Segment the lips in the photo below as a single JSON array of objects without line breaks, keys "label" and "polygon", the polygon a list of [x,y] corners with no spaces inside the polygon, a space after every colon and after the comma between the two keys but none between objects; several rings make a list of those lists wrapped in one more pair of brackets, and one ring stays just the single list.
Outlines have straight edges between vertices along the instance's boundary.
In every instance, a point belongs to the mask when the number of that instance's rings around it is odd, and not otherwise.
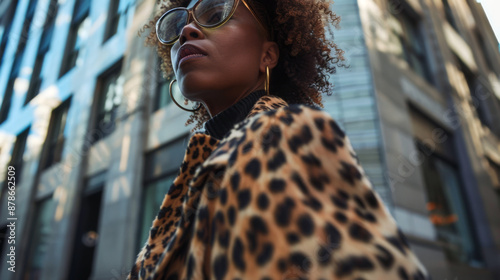
[{"label": "lips", "polygon": [[205,51],[193,45],[189,44],[185,44],[178,50],[177,54],[178,60],[178,65],[183,61],[184,61],[191,58],[198,57],[206,56],[207,54]]}]

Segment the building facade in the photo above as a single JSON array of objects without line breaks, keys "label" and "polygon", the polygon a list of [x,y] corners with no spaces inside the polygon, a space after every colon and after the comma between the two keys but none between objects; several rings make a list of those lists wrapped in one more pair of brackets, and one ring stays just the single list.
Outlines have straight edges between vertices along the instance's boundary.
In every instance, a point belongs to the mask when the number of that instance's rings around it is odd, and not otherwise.
[{"label": "building facade", "polygon": [[[157,10],[156,0],[21,0],[0,2],[0,182],[2,189],[0,200],[0,279],[124,279],[147,236],[149,229],[182,159],[191,128],[183,126],[189,115],[175,106],[168,95],[168,81],[160,74],[158,57],[137,33]],[[412,247],[435,279],[498,279],[500,274],[500,179],[500,55],[497,42],[480,5],[472,0],[337,0],[332,8],[342,17],[341,29],[335,31],[335,42],[346,51],[349,68],[339,68],[332,80],[335,86],[332,95],[324,96],[325,108],[345,129],[371,181],[408,237]],[[14,193],[9,182],[16,181]],[[15,265],[15,272],[8,270]]]}]

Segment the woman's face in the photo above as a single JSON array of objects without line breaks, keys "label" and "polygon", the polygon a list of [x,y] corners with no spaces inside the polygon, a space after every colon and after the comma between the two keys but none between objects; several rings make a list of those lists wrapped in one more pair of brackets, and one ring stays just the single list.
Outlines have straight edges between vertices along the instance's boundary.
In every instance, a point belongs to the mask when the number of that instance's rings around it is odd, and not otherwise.
[{"label": "woman's face", "polygon": [[[171,57],[173,69],[181,90],[185,97],[191,100],[206,103],[233,101],[244,93],[249,93],[259,88],[261,79],[259,80],[261,73],[260,69],[264,51],[264,43],[267,41],[264,32],[257,21],[241,1],[240,2],[232,18],[219,28],[210,30],[201,28],[193,20],[183,28],[180,38],[171,48]],[[189,8],[198,1],[192,0]]]}]

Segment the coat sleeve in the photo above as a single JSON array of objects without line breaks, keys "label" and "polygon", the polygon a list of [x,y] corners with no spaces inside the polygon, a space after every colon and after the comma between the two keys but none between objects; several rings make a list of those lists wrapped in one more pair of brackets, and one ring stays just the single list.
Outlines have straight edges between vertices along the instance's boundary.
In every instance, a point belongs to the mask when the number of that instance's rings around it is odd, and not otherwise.
[{"label": "coat sleeve", "polygon": [[236,126],[221,143],[221,149],[216,155],[227,160],[226,172],[221,181],[221,191],[213,212],[215,222],[211,231],[213,243],[210,254],[210,270],[215,279],[264,279],[268,277],[272,279],[427,279],[427,272],[411,250],[406,240],[380,198],[373,190],[344,132],[326,112],[301,105],[294,105],[261,113]]}]

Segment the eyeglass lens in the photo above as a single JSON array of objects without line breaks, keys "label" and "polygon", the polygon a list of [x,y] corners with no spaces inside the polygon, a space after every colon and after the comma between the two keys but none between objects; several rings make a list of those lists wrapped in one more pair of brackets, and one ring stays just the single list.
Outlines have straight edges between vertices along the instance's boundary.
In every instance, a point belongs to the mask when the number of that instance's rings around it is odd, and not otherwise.
[{"label": "eyeglass lens", "polygon": [[[204,27],[211,28],[216,27],[226,21],[231,14],[231,12],[235,3],[235,0],[203,0],[197,5],[193,11],[193,14],[198,23]],[[185,9],[174,9],[167,12],[160,21],[159,23],[157,32],[159,37],[162,41],[170,43],[176,40],[179,36],[183,28],[188,22],[189,12]]]}]

